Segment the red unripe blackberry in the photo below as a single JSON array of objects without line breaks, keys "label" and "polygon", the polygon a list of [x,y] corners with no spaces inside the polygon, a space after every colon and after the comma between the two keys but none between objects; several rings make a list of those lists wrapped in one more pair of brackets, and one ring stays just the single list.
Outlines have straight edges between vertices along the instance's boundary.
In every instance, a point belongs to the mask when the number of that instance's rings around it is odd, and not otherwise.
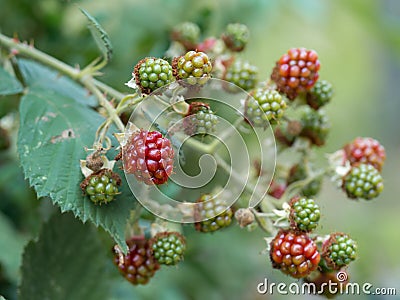
[{"label": "red unripe blackberry", "polygon": [[284,230],[280,230],[276,236],[272,241],[270,245],[270,257],[273,268],[279,269],[284,273],[296,278],[301,278],[307,276],[313,271],[317,269],[320,261],[320,255],[315,244],[307,234],[303,233]]},{"label": "red unripe blackberry", "polygon": [[137,180],[143,182],[148,185],[156,184],[156,185],[165,183],[173,171],[174,153],[170,140],[162,136],[160,132],[156,131],[139,130],[132,134],[124,147],[122,152],[123,166],[125,171],[129,174],[134,174]]},{"label": "red unripe blackberry", "polygon": [[197,50],[203,52],[207,53],[212,52],[214,47],[218,44],[217,41],[217,39],[213,37],[208,37],[210,38],[207,38],[202,42],[197,45]]},{"label": "red unripe blackberry", "polygon": [[286,190],[287,186],[286,184],[277,182],[273,180],[271,183],[267,193],[271,196],[277,199],[280,199]]},{"label": "red unripe blackberry", "polygon": [[318,72],[320,68],[320,63],[318,59],[318,55],[314,50],[310,50],[303,48],[292,48],[278,60],[271,75],[271,78],[277,85],[278,90],[286,95],[291,100],[295,99],[299,93],[303,93],[311,89],[317,81],[319,77]]},{"label": "red unripe blackberry", "polygon": [[376,140],[372,138],[368,137],[358,137],[350,143],[344,146],[345,155],[347,160],[353,165],[358,163],[369,164],[375,167],[379,171],[381,171],[385,161],[386,155],[384,147]]},{"label": "red unripe blackberry", "polygon": [[123,255],[122,251],[120,250],[118,246],[114,246],[114,263],[118,268],[121,274],[130,282],[135,285],[142,284],[147,284],[149,280],[153,277],[155,272],[161,267],[153,256],[148,240],[145,239],[144,236],[138,236],[126,241],[129,248],[129,251],[127,255]]}]

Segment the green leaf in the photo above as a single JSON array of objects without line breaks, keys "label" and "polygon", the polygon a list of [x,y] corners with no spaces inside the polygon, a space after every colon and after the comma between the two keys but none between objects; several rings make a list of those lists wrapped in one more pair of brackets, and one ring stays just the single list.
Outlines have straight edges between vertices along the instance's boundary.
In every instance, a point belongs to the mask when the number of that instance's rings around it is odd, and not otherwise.
[{"label": "green leaf", "polygon": [[8,219],[4,214],[0,213],[0,262],[4,269],[8,278],[14,282],[17,282],[19,277],[19,270],[21,257],[26,240],[23,236],[14,229],[11,223]]},{"label": "green leaf", "polygon": [[91,33],[98,47],[102,53],[105,60],[108,62],[111,60],[113,52],[112,45],[109,36],[96,19],[92,16],[85,10],[81,8],[82,13],[86,16],[89,22],[88,26]]},{"label": "green leaf", "polygon": [[106,267],[107,261],[107,255],[103,248],[97,232],[88,224],[83,224],[78,221],[70,214],[56,214],[43,228],[37,241],[31,241],[26,247],[23,255],[22,280],[19,291],[21,300],[38,300],[51,299],[64,300],[79,299],[92,300],[105,299],[108,292]]},{"label": "green leaf", "polygon": [[80,85],[57,72],[36,62],[25,59],[19,59],[18,64],[20,71],[25,83],[29,87],[34,87],[39,86],[49,90],[54,91],[61,95],[69,97],[73,99],[78,103],[90,106],[97,106],[97,100],[95,96],[89,94],[87,90],[83,89]]},{"label": "green leaf", "polygon": [[[124,176],[122,176],[122,194],[118,195],[116,200],[106,205],[99,206],[92,203],[88,198],[83,196],[79,185],[83,178],[78,161],[85,158],[87,154],[83,147],[91,147],[97,127],[105,120],[99,114],[85,106],[78,105],[75,100],[58,93],[56,91],[34,86],[30,88],[27,94],[22,97],[20,105],[20,128],[18,136],[18,150],[22,166],[26,177],[35,189],[39,197],[49,196],[53,202],[60,206],[62,212],[71,211],[84,222],[88,220],[105,229],[123,249],[126,249],[124,233],[126,222],[131,210],[135,207],[136,202],[129,189]],[[118,143],[111,135],[113,142]]]},{"label": "green leaf", "polygon": [[19,81],[0,66],[0,96],[11,95],[20,93],[23,91],[23,87]]}]

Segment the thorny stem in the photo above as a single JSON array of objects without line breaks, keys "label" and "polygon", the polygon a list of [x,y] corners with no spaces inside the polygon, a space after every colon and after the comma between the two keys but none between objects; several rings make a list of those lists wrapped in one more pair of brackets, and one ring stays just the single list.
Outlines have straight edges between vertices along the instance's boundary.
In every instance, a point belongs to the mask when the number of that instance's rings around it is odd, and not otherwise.
[{"label": "thorny stem", "polygon": [[[118,128],[119,130],[124,131],[124,126],[117,114],[116,110],[99,89],[101,89],[118,100],[122,100],[123,95],[110,87],[92,78],[87,69],[81,70],[72,67],[47,54],[42,52],[27,44],[22,43],[15,39],[9,38],[0,33],[0,45],[13,50],[17,51],[18,55],[26,56],[58,71],[83,85],[98,98],[99,104],[105,108],[111,118]],[[94,67],[96,72],[98,70]]]},{"label": "thorny stem", "polygon": [[315,180],[325,175],[329,172],[332,171],[328,168],[320,172],[313,174],[305,179],[303,180],[298,181],[294,182],[288,186],[281,198],[280,201],[284,202],[288,202],[293,195],[300,189]]},{"label": "thorny stem", "polygon": [[[232,179],[241,184],[243,183],[243,178],[231,168],[231,167],[222,157],[215,153],[214,157],[219,167],[232,177]],[[248,182],[247,181],[244,187],[244,190],[250,194],[254,194],[261,199],[261,198],[265,197],[264,196],[257,192],[254,185]]]},{"label": "thorny stem", "polygon": [[113,120],[118,129],[122,132],[125,130],[125,127],[118,115],[116,110],[112,105],[101,92],[98,88],[94,85],[92,77],[85,77],[87,78],[82,78],[81,83],[91,92],[98,98],[99,104],[105,108],[109,115],[109,118]]},{"label": "thorny stem", "polygon": [[233,133],[242,122],[243,121],[243,117],[239,117],[232,125],[231,127],[230,127],[226,130],[208,146],[209,148],[210,153],[213,152],[214,152],[223,144],[222,142]]}]

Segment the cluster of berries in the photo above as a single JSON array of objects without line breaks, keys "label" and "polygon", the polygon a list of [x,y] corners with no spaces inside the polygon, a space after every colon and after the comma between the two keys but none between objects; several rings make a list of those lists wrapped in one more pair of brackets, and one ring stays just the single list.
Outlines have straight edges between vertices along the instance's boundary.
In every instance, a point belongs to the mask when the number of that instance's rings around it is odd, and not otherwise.
[{"label": "cluster of berries", "polygon": [[342,179],[342,186],[348,197],[355,199],[360,198],[368,200],[377,197],[382,192],[384,187],[381,172],[386,156],[384,147],[375,139],[367,137],[358,137],[351,142],[345,145],[342,151],[343,155],[343,161],[351,166],[348,172]]},{"label": "cluster of berries", "polygon": [[327,237],[318,238],[316,237],[312,238],[308,235],[317,228],[320,217],[320,209],[313,199],[305,197],[295,196],[289,203],[289,210],[287,215],[289,227],[280,230],[272,240],[269,246],[270,250],[270,257],[273,267],[282,271],[282,272],[295,278],[302,278],[308,282],[321,283],[322,278],[331,278],[333,273],[336,274],[357,258],[357,243],[346,234],[336,232],[331,234]]},{"label": "cluster of berries", "polygon": [[[152,238],[147,239],[143,236],[136,236],[126,241],[129,248],[128,252],[125,256],[117,245],[113,247],[114,256],[114,263],[125,278],[134,285],[145,284],[152,278],[157,270],[159,270],[161,265],[175,265],[183,260],[186,247],[186,240],[184,236],[177,232],[158,232]],[[221,200],[207,194],[200,197],[196,202],[200,204],[195,211],[195,218],[199,221],[195,223],[195,229],[200,232],[213,232],[230,225],[232,221],[233,210]]]},{"label": "cluster of berries", "polygon": [[186,245],[185,238],[177,232],[160,232],[150,239],[146,239],[143,235],[133,237],[126,241],[128,248],[128,252],[125,256],[117,245],[113,247],[114,256],[114,263],[118,268],[121,274],[130,282],[135,285],[144,284],[148,283],[150,279],[154,276],[155,272],[160,269],[160,265],[175,265],[183,260],[183,256],[186,249]]},{"label": "cluster of berries", "polygon": [[[174,27],[171,34],[172,44],[165,59],[150,57],[140,60],[133,69],[132,80],[127,84],[146,96],[175,81],[174,86],[192,90],[201,89],[211,77],[224,80],[222,87],[230,93],[246,90],[249,94],[242,102],[243,124],[262,129],[272,126],[278,145],[278,153],[290,149],[300,154],[301,159],[279,169],[270,186],[268,194],[283,201],[289,207],[285,212],[286,226],[276,226],[273,231],[276,235],[268,246],[272,266],[295,278],[321,285],[346,268],[357,257],[357,244],[347,234],[336,232],[326,237],[319,237],[312,233],[317,227],[321,216],[319,207],[313,199],[320,192],[323,177],[334,169],[339,175],[339,167],[347,172],[340,174],[341,186],[349,198],[371,199],[379,195],[383,188],[383,181],[380,173],[385,159],[385,149],[373,138],[357,138],[342,148],[340,164],[328,165],[327,172],[315,172],[309,153],[325,144],[330,126],[324,108],[331,100],[334,88],[328,81],[319,79],[320,61],[317,53],[313,50],[302,48],[291,48],[277,60],[268,80],[258,81],[258,68],[238,56],[246,47],[249,37],[248,28],[241,24],[229,24],[219,38],[211,37],[200,41],[201,33],[199,27],[193,23],[187,22]],[[134,175],[136,180],[147,185],[160,185],[166,183],[173,172],[175,152],[168,134],[141,129],[135,131],[125,139],[120,156],[125,173]],[[122,274],[133,284],[146,284],[162,264],[174,265],[183,259],[185,248],[185,238],[177,232],[164,232],[154,235],[149,241],[141,235],[128,240],[129,252],[125,256],[118,247],[114,247],[115,263]],[[232,209],[221,199],[210,194],[204,194],[197,200],[193,215],[195,229],[200,232],[213,232],[230,225],[234,215],[241,227],[261,224],[260,217],[273,214],[275,210],[263,211],[263,207]],[[216,109],[202,99],[192,99],[179,102],[186,108],[178,111],[171,105],[169,113],[178,113],[182,119],[183,133],[191,137],[198,135],[202,137],[218,133],[218,117],[215,113]],[[99,168],[81,183],[82,189],[95,204],[108,203],[114,199],[121,181],[110,169]],[[289,189],[292,193],[295,186],[297,196],[292,198],[284,192]],[[256,177],[262,177],[265,171],[260,169]]]}]

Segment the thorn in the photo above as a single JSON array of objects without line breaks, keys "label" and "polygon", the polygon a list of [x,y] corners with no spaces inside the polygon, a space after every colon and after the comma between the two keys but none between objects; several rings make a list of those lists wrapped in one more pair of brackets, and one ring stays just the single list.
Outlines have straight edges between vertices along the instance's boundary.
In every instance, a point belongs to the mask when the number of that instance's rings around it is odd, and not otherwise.
[{"label": "thorn", "polygon": [[19,43],[20,42],[18,36],[19,35],[15,32],[14,32],[12,40],[14,41],[12,42]]},{"label": "thorn", "polygon": [[9,59],[13,57],[18,55],[19,53],[20,52],[16,49],[14,48],[13,47],[10,51]]}]

